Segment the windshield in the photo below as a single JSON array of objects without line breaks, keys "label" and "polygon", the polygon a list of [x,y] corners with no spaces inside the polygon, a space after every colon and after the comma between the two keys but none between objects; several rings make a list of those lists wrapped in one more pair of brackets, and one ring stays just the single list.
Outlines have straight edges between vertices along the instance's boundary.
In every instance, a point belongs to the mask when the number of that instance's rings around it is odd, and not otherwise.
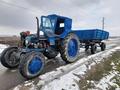
[{"label": "windshield", "polygon": [[42,20],[42,24],[43,28],[46,28],[51,29],[53,26],[54,28],[55,23],[55,19],[50,19],[46,17],[43,17]]},{"label": "windshield", "polygon": [[[44,17],[42,17],[41,26],[42,24],[41,28],[44,32],[47,36],[49,36],[53,35],[54,31],[55,23],[55,19],[51,19],[47,17],[42,16]],[[44,29],[42,29],[42,28],[43,28]]]},{"label": "windshield", "polygon": [[51,22],[49,18],[43,17],[42,19],[43,27],[46,28],[52,28]]}]

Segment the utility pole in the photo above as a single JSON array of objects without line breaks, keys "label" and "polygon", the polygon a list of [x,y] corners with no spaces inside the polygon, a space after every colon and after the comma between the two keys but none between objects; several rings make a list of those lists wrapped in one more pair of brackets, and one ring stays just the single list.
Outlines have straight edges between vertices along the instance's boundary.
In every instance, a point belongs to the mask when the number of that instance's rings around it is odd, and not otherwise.
[{"label": "utility pole", "polygon": [[102,21],[102,30],[104,30],[104,26],[105,22],[104,23],[105,19],[103,16]]}]

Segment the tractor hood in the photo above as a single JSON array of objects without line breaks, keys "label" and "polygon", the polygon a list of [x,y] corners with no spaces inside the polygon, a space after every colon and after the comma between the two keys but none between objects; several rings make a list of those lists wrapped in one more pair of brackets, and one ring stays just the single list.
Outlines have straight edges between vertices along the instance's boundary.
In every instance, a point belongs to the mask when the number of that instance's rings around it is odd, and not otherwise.
[{"label": "tractor hood", "polygon": [[31,43],[36,43],[38,41],[37,36],[38,35],[32,34],[30,35],[25,38],[25,42],[26,44]]}]

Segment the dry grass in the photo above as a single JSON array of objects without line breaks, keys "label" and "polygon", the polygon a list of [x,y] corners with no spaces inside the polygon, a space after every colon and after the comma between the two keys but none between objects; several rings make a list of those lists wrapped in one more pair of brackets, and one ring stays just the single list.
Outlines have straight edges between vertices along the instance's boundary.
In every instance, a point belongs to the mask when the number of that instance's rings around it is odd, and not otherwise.
[{"label": "dry grass", "polygon": [[[114,53],[113,52],[112,56],[108,57],[110,58],[104,59],[101,63],[94,65],[96,66],[92,66],[90,70],[88,70],[86,74],[82,77],[80,78],[81,80],[79,82],[80,90],[87,90],[91,88],[95,88],[95,87],[92,81],[94,81],[94,83],[99,83],[97,82],[105,76],[108,75],[110,71],[114,70],[119,71],[120,74],[120,52],[120,51],[118,51]],[[117,84],[120,86],[120,75],[119,76],[115,76],[114,79],[115,79]],[[114,90],[115,87],[110,87],[110,90]],[[115,63],[113,64],[117,67],[115,68],[113,68],[113,65],[110,63]]]},{"label": "dry grass", "polygon": [[17,46],[18,45],[20,41],[20,37],[14,36],[10,36],[12,37],[0,37],[0,44],[6,44],[12,46]]}]

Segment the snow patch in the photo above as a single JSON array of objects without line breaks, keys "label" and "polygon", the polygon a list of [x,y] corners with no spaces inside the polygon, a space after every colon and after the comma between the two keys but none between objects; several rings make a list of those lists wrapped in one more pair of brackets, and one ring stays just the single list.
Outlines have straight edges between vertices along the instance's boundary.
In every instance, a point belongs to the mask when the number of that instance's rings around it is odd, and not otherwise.
[{"label": "snow patch", "polygon": [[[112,49],[102,52],[89,56],[86,58],[81,59],[75,63],[74,63],[64,66],[58,68],[57,71],[54,71],[51,73],[52,72],[48,73],[44,74],[46,75],[41,75],[40,77],[43,81],[47,82],[45,81],[48,81],[50,82],[48,83],[47,83],[43,86],[41,90],[63,90],[61,89],[65,90],[63,89],[68,90],[79,90],[79,86],[78,81],[80,80],[80,76],[84,74],[85,74],[85,73],[87,70],[88,69],[92,68],[90,67],[101,61],[102,60],[104,59],[102,58],[107,58],[110,54],[114,52],[118,49],[120,49],[120,47],[115,47],[117,48]],[[61,72],[60,70],[62,69],[62,71],[67,72],[62,75],[58,75],[62,73]],[[54,77],[57,77],[55,78],[52,80],[53,76]],[[42,83],[38,83],[38,87],[40,84]],[[59,76],[61,78],[56,78]],[[49,81],[49,80],[50,80],[52,81]],[[73,85],[75,86],[72,86]]]},{"label": "snow patch", "polygon": [[113,86],[120,87],[118,85],[112,82],[111,83],[111,79],[115,76],[116,76],[117,72],[110,72],[110,74],[102,78],[98,84],[96,85],[95,86],[100,89],[105,90],[109,87],[107,86]]},{"label": "snow patch", "polygon": [[8,47],[8,45],[0,44],[0,52],[1,54],[3,50]]}]

